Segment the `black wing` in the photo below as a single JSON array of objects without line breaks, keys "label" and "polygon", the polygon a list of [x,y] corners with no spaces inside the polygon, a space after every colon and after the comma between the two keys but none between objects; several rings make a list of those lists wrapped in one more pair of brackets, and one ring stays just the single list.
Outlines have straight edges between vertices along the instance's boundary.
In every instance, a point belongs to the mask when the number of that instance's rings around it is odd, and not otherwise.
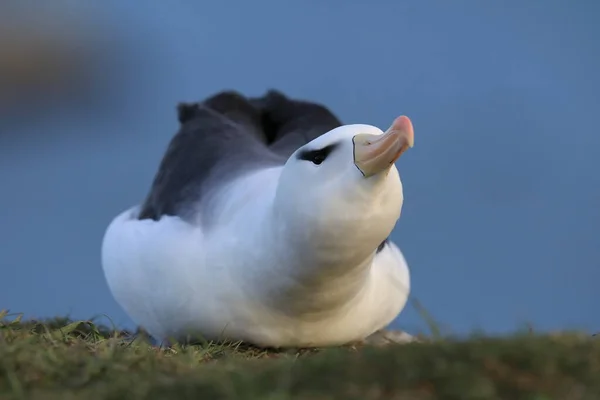
[{"label": "black wing", "polygon": [[164,215],[177,215],[183,218],[191,217],[198,210],[198,205],[208,193],[213,185],[220,185],[244,173],[257,169],[283,164],[296,149],[341,124],[339,120],[324,106],[314,103],[290,99],[276,91],[270,91],[262,97],[249,99],[234,91],[225,91],[217,94],[200,103],[180,103],[177,109],[180,128],[172,139],[160,164],[149,193],[142,205],[138,218],[158,220]]},{"label": "black wing", "polygon": [[262,125],[267,138],[270,149],[276,153],[287,159],[295,150],[323,134],[341,125],[340,120],[328,109],[319,103],[290,99],[277,91],[271,90],[263,97],[251,99],[251,101],[261,112]]}]

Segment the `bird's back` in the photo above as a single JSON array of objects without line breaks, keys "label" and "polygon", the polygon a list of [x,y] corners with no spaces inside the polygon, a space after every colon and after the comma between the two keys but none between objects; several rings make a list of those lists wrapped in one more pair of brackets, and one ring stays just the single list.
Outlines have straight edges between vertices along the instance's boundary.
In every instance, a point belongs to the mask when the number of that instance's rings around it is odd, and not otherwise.
[{"label": "bird's back", "polygon": [[[178,107],[178,119],[181,127],[170,142],[157,171],[149,192],[140,209],[139,218],[159,220],[163,215],[175,215],[186,219],[195,218],[198,210],[210,210],[210,206],[203,203],[210,202],[215,188],[221,188],[237,178],[250,172],[283,165],[289,156],[298,148],[341,124],[331,111],[320,104],[289,99],[279,92],[270,91],[263,97],[247,98],[235,92],[222,92],[199,103],[181,103]],[[204,215],[205,224],[211,224],[210,215]]]}]

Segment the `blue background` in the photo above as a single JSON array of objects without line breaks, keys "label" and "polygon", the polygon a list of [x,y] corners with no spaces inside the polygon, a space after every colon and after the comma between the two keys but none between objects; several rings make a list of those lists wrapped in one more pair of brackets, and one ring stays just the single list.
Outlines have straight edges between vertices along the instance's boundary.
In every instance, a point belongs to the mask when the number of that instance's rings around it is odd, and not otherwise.
[{"label": "blue background", "polygon": [[[57,21],[61,31],[87,44],[85,36],[101,38],[98,53],[104,63],[88,78],[93,84],[75,99],[48,96],[31,105],[21,105],[0,115],[0,307],[32,317],[67,315],[81,319],[104,313],[122,327],[132,324],[109,294],[100,266],[100,246],[105,227],[115,215],[144,197],[167,143],[177,128],[175,106],[178,101],[195,101],[229,87],[252,96],[274,87],[292,96],[324,103],[346,123],[367,123],[386,128],[397,115],[406,114],[414,121],[416,145],[398,161],[406,198],[402,216],[393,234],[412,268],[413,294],[443,326],[457,334],[479,329],[495,333],[511,332],[529,321],[538,330],[575,329],[600,330],[600,233],[600,132],[597,125],[600,108],[600,2],[533,1],[480,2],[476,1],[278,1],[272,0],[207,2],[181,1],[106,1],[94,6],[56,0],[54,17],[37,7],[38,14]],[[394,324],[413,332],[427,328],[418,313],[409,305]]]}]

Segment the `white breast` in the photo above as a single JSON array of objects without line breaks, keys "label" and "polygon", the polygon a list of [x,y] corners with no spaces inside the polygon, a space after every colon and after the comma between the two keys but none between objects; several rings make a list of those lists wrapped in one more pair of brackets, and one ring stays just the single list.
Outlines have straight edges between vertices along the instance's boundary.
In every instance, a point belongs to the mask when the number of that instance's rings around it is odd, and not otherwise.
[{"label": "white breast", "polygon": [[[107,230],[102,247],[102,263],[108,285],[116,300],[133,320],[159,339],[191,333],[201,334],[207,339],[228,338],[247,341],[266,346],[319,346],[336,345],[361,339],[390,323],[404,307],[410,290],[409,272],[404,257],[394,243],[390,243],[375,257],[359,290],[340,307],[315,314],[290,315],[282,311],[282,299],[299,302],[294,296],[293,283],[280,265],[281,261],[272,257],[272,248],[283,244],[274,242],[261,231],[264,207],[275,188],[264,187],[266,182],[275,182],[276,169],[246,177],[243,184],[233,185],[225,192],[220,213],[223,222],[207,232],[176,217],[164,217],[159,221],[135,219],[136,208],[125,211],[114,219]],[[331,288],[345,284],[343,280],[332,279]]]}]

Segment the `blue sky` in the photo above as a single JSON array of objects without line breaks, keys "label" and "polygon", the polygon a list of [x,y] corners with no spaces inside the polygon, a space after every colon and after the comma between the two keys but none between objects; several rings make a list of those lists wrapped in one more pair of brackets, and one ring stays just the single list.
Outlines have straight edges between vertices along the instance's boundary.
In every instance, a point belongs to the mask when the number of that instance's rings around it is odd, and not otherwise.
[{"label": "blue sky", "polygon": [[[143,198],[166,145],[176,128],[175,103],[199,100],[219,90],[231,88],[253,96],[273,87],[293,96],[326,103],[345,123],[367,123],[386,128],[396,115],[407,114],[415,125],[415,147],[397,163],[406,189],[404,212],[393,234],[411,266],[414,296],[447,328],[460,334],[477,328],[496,333],[512,331],[529,321],[540,330],[575,328],[599,331],[600,277],[600,132],[596,124],[600,108],[600,27],[597,23],[600,5],[590,1],[571,2],[381,1],[279,2],[272,0],[202,4],[182,0],[170,2],[104,2],[93,10],[71,4],[69,12],[90,19],[114,39],[114,46],[124,49],[105,77],[112,87],[104,92],[107,102],[81,109],[67,106],[8,125],[0,125],[0,230],[2,281],[0,306],[33,318],[69,314],[77,319],[105,313],[121,326],[132,324],[110,296],[102,275],[99,256],[102,233],[114,215]],[[394,324],[412,331],[426,329],[418,313],[409,305]]]}]

